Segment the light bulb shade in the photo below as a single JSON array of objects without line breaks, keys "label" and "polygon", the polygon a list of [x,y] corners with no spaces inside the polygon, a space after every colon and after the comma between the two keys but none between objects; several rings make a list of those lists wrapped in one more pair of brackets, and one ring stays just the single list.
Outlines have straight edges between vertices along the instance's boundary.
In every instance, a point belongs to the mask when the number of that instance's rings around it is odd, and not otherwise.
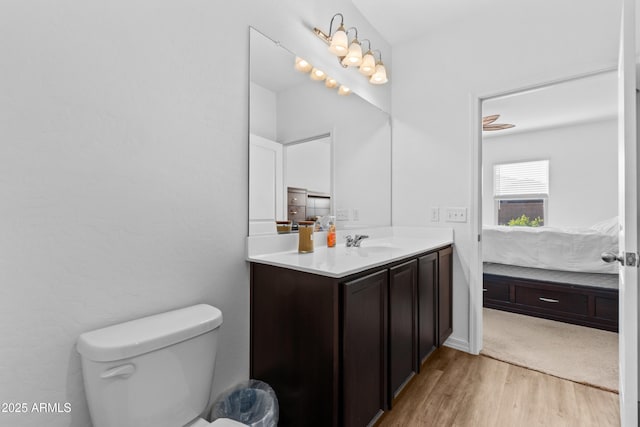
[{"label": "light bulb shade", "polygon": [[355,38],[349,47],[348,53],[342,61],[342,64],[346,66],[360,66],[363,60],[362,55],[362,49],[360,44]]},{"label": "light bulb shade", "polygon": [[370,78],[370,83],[375,84],[384,84],[388,82],[387,76],[386,74],[386,70],[384,66],[380,61],[376,66],[375,72],[374,73]]},{"label": "light bulb shade", "polygon": [[346,55],[348,51],[348,38],[343,26],[340,26],[336,32],[331,37],[330,41],[329,51],[337,56],[341,57]]},{"label": "light bulb shade", "polygon": [[325,86],[328,88],[335,88],[338,84],[337,80],[333,78],[329,77],[327,77],[325,81]]},{"label": "light bulb shade", "polygon": [[346,96],[351,94],[351,90],[347,87],[343,85],[342,85],[339,87],[338,94],[342,96]]},{"label": "light bulb shade", "polygon": [[326,73],[314,67],[311,72],[310,74],[310,78],[313,80],[320,81],[324,80],[326,77]]},{"label": "light bulb shade", "polygon": [[375,71],[375,59],[372,53],[369,50],[364,56],[361,64],[359,68],[360,73],[366,76],[371,76]]},{"label": "light bulb shade", "polygon": [[299,57],[296,57],[295,62],[295,69],[299,71],[304,73],[308,73],[313,68],[312,65],[305,60]]}]

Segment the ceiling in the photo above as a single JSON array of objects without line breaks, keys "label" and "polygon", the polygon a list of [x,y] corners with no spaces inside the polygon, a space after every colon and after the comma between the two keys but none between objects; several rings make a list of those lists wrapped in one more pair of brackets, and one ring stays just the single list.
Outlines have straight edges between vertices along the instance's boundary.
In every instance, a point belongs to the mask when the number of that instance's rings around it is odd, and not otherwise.
[{"label": "ceiling", "polygon": [[[403,42],[442,31],[459,31],[463,28],[471,28],[478,32],[478,37],[483,37],[483,28],[490,26],[503,29],[506,35],[521,23],[522,32],[534,25],[542,25],[550,32],[564,35],[570,30],[575,38],[584,32],[597,31],[609,40],[609,45],[618,46],[620,0],[592,0],[578,3],[574,0],[538,0],[533,2],[506,0],[351,0],[367,19],[393,47]],[[502,114],[497,123],[511,123],[517,125],[513,129],[483,133],[483,138],[558,126],[564,124],[606,119],[615,117],[617,113],[617,87],[616,74],[612,73],[572,81],[539,89],[516,95],[486,101],[483,106],[483,115]],[[486,49],[501,49],[500,40],[491,40]],[[640,30],[637,34],[640,48]],[[638,18],[640,23],[640,9]]]},{"label": "ceiling", "polygon": [[510,0],[398,0],[391,1],[384,0],[352,0],[353,3],[367,19],[381,34],[392,45],[411,38],[423,35],[435,29],[445,26],[462,18],[477,15],[486,10],[506,7],[514,3],[523,4],[523,2],[514,2]]},{"label": "ceiling", "polygon": [[[468,20],[494,26],[511,21],[519,21],[535,19],[542,25],[559,25],[558,30],[565,31],[570,24],[578,21],[599,30],[606,25],[618,25],[621,0],[591,0],[587,2],[576,2],[576,0],[546,0],[528,1],[494,0],[353,0],[351,1],[385,39],[392,45]],[[640,10],[636,10],[638,16],[640,16]],[[637,35],[640,42],[640,31]],[[499,45],[499,40],[493,43]]]},{"label": "ceiling", "polygon": [[[499,131],[482,133],[486,138],[537,129],[555,127],[562,124],[583,122],[615,117],[617,113],[616,74],[612,72],[537,89],[524,93],[488,100],[483,105],[483,115],[500,114],[499,123],[515,123],[515,128]],[[414,0],[396,0],[392,2],[377,0],[353,0],[353,2],[386,39],[393,44],[459,21],[469,17],[477,16],[491,10],[500,9],[502,18],[516,2],[510,0],[425,0],[418,2]],[[266,37],[251,37],[252,81],[276,93],[289,87],[304,83],[309,80],[308,75],[297,72],[294,68],[295,55]],[[558,13],[568,13],[566,6],[568,0],[540,0],[534,3],[541,8],[552,1],[558,8]],[[528,3],[517,2],[517,7],[521,9],[532,6]]]},{"label": "ceiling", "polygon": [[501,114],[496,123],[507,123],[516,124],[514,128],[499,131],[483,132],[483,138],[490,138],[514,133],[531,131],[585,122],[612,119],[617,116],[617,73],[613,71],[606,73],[556,84],[529,91],[488,100],[482,103],[482,116]]}]

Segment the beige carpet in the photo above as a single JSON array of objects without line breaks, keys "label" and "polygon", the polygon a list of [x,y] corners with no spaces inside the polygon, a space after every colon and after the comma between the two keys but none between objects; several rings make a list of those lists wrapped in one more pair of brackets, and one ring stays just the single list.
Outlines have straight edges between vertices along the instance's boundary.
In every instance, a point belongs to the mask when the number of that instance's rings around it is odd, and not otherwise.
[{"label": "beige carpet", "polygon": [[485,308],[483,308],[483,349],[480,353],[486,356],[569,380],[616,392],[618,391],[618,334],[611,332]]}]

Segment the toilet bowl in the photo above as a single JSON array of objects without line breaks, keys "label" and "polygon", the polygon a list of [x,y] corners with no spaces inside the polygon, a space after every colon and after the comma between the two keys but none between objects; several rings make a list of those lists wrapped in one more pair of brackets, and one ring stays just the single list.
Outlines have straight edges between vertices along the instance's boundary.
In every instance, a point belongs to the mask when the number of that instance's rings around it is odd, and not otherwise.
[{"label": "toilet bowl", "polygon": [[246,425],[230,419],[219,419],[210,423],[199,417],[208,406],[214,373],[218,329],[222,323],[222,314],[220,310],[209,305],[201,304],[119,324],[84,333],[78,338],[77,349],[81,356],[86,397],[94,427],[207,427],[236,427]]}]

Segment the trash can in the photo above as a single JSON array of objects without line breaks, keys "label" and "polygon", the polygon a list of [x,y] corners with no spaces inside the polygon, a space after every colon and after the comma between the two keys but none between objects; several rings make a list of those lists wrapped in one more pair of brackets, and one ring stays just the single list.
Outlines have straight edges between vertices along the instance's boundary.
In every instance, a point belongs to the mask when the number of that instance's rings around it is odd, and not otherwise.
[{"label": "trash can", "polygon": [[258,380],[249,380],[224,392],[216,401],[213,406],[211,412],[211,421],[221,418],[228,418],[245,424],[251,427],[276,427],[278,423],[278,416],[279,412],[277,398],[272,388],[267,384]]}]

